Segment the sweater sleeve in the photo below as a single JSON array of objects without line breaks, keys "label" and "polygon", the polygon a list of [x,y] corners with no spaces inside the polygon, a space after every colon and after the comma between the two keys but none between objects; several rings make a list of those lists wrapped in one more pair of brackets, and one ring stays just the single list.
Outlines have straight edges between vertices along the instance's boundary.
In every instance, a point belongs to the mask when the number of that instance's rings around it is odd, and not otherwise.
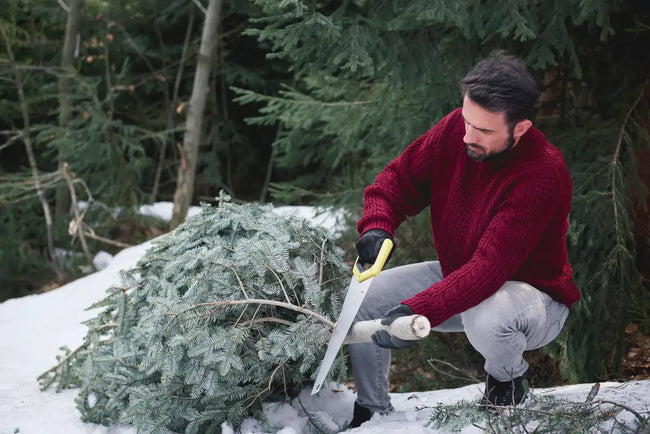
[{"label": "sweater sleeve", "polygon": [[439,151],[441,141],[447,134],[450,127],[458,116],[459,108],[445,117],[426,133],[412,143],[376,177],[375,182],[364,190],[364,198],[363,215],[356,226],[360,235],[371,229],[381,229],[393,234],[406,217],[416,215],[429,204],[431,179]]},{"label": "sweater sleeve", "polygon": [[447,319],[478,304],[496,292],[519,269],[540,239],[553,218],[561,218],[570,205],[571,185],[569,175],[553,170],[546,174],[526,173],[511,182],[510,188],[504,195],[469,261],[426,290],[402,302],[411,307],[414,313],[425,315],[434,327]]}]

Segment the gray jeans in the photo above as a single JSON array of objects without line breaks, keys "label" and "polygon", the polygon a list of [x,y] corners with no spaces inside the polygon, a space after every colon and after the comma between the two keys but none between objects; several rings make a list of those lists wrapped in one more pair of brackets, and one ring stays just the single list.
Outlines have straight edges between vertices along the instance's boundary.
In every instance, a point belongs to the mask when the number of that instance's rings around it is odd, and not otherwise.
[{"label": "gray jeans", "polygon": [[[447,320],[432,330],[440,332],[464,332],[472,346],[485,358],[484,370],[499,381],[507,381],[526,372],[529,366],[523,358],[523,352],[544,346],[557,337],[568,315],[568,308],[530,285],[520,281],[508,281],[494,294],[479,304]],[[356,321],[380,318],[389,310],[404,300],[426,289],[443,278],[439,263],[432,261],[397,267],[383,271],[374,279],[356,317]],[[354,344],[348,346],[357,390],[357,403],[376,412],[385,413],[392,409],[388,392],[389,388],[388,376],[392,351],[371,344]]]}]

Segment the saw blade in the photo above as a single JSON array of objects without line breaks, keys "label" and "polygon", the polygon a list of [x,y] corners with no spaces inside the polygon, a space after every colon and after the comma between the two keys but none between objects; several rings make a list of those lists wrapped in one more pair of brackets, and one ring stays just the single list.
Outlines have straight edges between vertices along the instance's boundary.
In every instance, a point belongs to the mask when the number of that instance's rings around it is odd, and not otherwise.
[{"label": "saw blade", "polygon": [[320,390],[325,379],[343,343],[369,288],[372,278],[359,282],[356,277],[353,277],[347,292],[343,306],[330,339],[327,350],[322,362],[314,385],[311,394],[316,394]]}]

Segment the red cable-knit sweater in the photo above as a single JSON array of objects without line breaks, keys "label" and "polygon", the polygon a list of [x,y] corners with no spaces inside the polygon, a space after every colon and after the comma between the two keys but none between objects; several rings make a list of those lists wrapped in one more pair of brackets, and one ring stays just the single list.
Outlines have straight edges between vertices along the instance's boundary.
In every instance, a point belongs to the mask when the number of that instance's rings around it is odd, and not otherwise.
[{"label": "red cable-knit sweater", "polygon": [[572,279],[572,270],[568,260],[566,237],[573,184],[560,150],[548,143],[541,132],[531,127],[511,150],[482,162],[473,161],[468,157],[463,139],[465,130],[460,108],[444,118],[430,130],[411,144],[401,155],[387,166],[364,192],[364,213],[357,226],[360,235],[371,229],[382,229],[392,234],[406,217],[415,215],[430,205],[433,238],[444,279],[415,296],[404,301],[415,313],[425,315],[434,326],[478,304],[493,294],[508,280],[526,282],[569,307],[581,297]]}]

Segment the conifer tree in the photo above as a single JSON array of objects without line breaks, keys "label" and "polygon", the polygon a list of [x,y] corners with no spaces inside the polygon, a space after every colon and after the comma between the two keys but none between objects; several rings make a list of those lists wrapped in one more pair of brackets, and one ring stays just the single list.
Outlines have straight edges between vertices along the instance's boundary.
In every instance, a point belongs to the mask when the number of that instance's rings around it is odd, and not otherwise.
[{"label": "conifer tree", "polygon": [[[166,429],[185,433],[218,432],[224,420],[235,426],[246,416],[256,414],[264,400],[281,400],[295,397],[303,384],[312,380],[329,338],[331,326],[340,308],[347,273],[342,250],[333,243],[325,229],[313,226],[303,219],[280,217],[271,207],[254,204],[235,205],[222,196],[218,208],[204,207],[202,214],[189,219],[174,231],[159,238],[134,268],[123,273],[121,286],[110,289],[108,297],[94,305],[105,309],[87,323],[88,331],[83,344],[57,366],[39,378],[45,387],[57,381],[60,387],[79,386],[78,404],[83,420],[104,424],[130,421],[142,432],[159,432]],[[339,359],[332,374],[334,378],[344,373],[346,365]]]}]

